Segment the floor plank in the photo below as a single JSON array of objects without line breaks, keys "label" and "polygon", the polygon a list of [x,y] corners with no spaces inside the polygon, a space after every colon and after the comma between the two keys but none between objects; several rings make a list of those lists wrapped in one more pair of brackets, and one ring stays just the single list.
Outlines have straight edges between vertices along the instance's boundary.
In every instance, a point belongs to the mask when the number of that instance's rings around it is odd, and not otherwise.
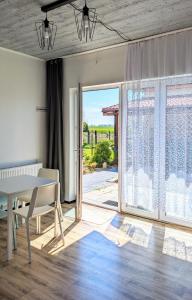
[{"label": "floor plank", "polygon": [[6,220],[0,220],[0,300],[11,299],[32,300],[58,300],[62,299],[71,300],[81,299],[90,300],[115,299],[125,300],[192,300],[192,231],[129,216],[87,205],[83,205],[83,221],[74,224],[70,211],[72,208],[65,205],[63,211],[69,210],[65,218],[65,247],[59,237],[53,240],[53,229],[54,219],[52,213],[42,219],[42,234],[38,236],[35,233],[35,223],[31,222],[32,258],[32,265],[27,264],[27,249],[24,226],[20,227],[17,232],[18,247],[11,262],[6,262]]}]

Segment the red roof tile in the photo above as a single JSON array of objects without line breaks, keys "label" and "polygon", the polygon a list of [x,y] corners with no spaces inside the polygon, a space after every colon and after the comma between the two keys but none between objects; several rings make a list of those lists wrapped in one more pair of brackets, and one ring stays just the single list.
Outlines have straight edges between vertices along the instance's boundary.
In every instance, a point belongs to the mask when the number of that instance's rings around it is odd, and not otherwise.
[{"label": "red roof tile", "polygon": [[[188,107],[192,108],[192,96],[184,96],[178,97],[172,96],[167,98],[167,107],[171,108],[178,107],[182,106],[183,108]],[[140,101],[130,101],[129,104],[128,103],[130,109],[133,108],[150,108],[154,107],[154,100],[152,97],[151,99],[147,99]],[[103,108],[102,109],[102,113],[105,115],[113,115],[119,111],[119,105],[117,104],[115,105]]]}]

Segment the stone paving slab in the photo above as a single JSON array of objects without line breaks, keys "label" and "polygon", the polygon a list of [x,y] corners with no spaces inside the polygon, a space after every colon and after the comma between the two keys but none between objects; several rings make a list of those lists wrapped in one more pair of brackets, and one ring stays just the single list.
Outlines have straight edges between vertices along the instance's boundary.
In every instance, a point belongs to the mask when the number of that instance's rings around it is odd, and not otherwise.
[{"label": "stone paving slab", "polygon": [[102,188],[90,191],[83,194],[83,201],[87,203],[98,205],[100,206],[111,207],[111,206],[104,203],[105,202],[111,200],[109,201],[113,201],[118,202],[118,183],[111,183],[107,186],[103,187]]},{"label": "stone paving slab", "polygon": [[104,169],[100,169],[92,173],[83,175],[83,193],[85,193],[98,189],[112,185],[110,181],[118,177],[118,172],[117,168],[113,167],[112,168]]}]

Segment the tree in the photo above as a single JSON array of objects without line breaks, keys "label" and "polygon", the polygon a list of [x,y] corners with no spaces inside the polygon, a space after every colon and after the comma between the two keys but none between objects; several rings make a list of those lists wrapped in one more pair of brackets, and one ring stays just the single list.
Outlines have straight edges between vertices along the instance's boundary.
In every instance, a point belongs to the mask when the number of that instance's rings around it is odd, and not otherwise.
[{"label": "tree", "polygon": [[83,132],[88,132],[89,128],[87,123],[85,122],[83,122]]}]

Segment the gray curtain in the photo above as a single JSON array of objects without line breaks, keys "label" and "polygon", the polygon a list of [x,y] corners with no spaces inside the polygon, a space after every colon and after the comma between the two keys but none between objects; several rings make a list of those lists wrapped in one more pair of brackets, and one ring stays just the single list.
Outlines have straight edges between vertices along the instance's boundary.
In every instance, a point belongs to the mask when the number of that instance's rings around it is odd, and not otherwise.
[{"label": "gray curtain", "polygon": [[46,66],[46,70],[47,80],[46,84],[47,94],[47,146],[47,168],[59,169],[60,176],[61,192],[61,202],[65,201],[64,200],[64,151],[63,118],[63,61],[61,58],[47,61]]}]

